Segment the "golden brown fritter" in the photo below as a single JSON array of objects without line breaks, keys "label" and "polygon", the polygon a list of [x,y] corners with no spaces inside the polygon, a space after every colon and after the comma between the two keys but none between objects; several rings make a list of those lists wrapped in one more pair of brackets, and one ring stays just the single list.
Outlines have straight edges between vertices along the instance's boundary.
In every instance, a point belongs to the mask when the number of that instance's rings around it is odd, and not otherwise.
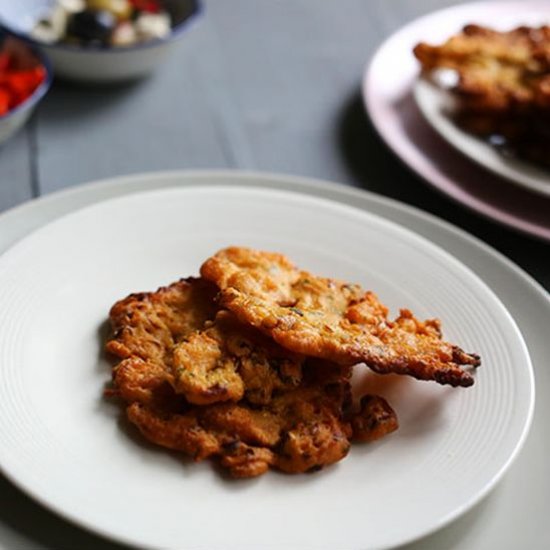
[{"label": "golden brown fritter", "polygon": [[282,393],[263,406],[253,408],[245,402],[194,406],[179,413],[137,402],[132,403],[127,410],[128,417],[150,442],[185,453],[197,461],[210,457],[218,457],[222,466],[228,469],[232,477],[252,477],[262,474],[271,466],[289,473],[296,473],[319,469],[340,460],[346,456],[350,447],[351,427],[344,419],[343,409],[345,397],[349,391],[332,383],[328,389],[320,385],[303,387]]},{"label": "golden brown fritter", "polygon": [[214,298],[218,289],[209,282],[199,279],[188,279],[150,293],[134,294],[116,303],[111,310],[111,321],[114,335],[107,345],[108,350],[122,359],[113,369],[113,384],[107,395],[117,395],[127,403],[127,416],[150,442],[187,454],[197,461],[216,456],[233,477],[251,477],[263,474],[270,466],[291,473],[321,468],[343,458],[349,450],[351,429],[343,413],[350,403],[349,379],[352,370],[328,362],[314,361],[307,365],[304,357],[287,351],[253,327],[243,325],[227,310],[218,311]]},{"label": "golden brown fritter", "polygon": [[197,413],[201,409],[197,409],[181,414],[173,413],[150,407],[141,403],[133,402],[127,409],[127,415],[130,421],[137,426],[146,439],[155,444],[174,450],[183,452],[198,461],[220,452],[220,444],[216,434],[209,431],[201,426],[197,418]]},{"label": "golden brown fritter", "polygon": [[109,391],[109,395],[117,395],[127,403],[138,402],[144,404],[152,404],[158,401],[163,401],[163,397],[173,392],[171,382],[171,375],[164,367],[149,361],[145,361],[138,357],[130,357],[117,364],[113,369],[113,379],[112,387]]},{"label": "golden brown fritter", "polygon": [[109,313],[113,334],[112,339],[107,342],[106,348],[108,352],[122,359],[136,357],[160,365],[165,365],[171,361],[173,345],[202,327],[206,321],[214,318],[217,309],[214,299],[218,290],[210,283],[202,279],[188,278],[159,289],[155,292],[145,292],[132,294],[114,304]]},{"label": "golden brown fritter", "polygon": [[359,412],[354,415],[351,420],[351,424],[354,441],[371,442],[380,439],[398,429],[398,422],[397,417],[394,411],[385,399],[379,396],[367,395],[361,399]]},{"label": "golden brown fritter", "polygon": [[303,388],[283,394],[275,399],[270,407],[278,417],[283,419],[285,428],[281,435],[275,460],[275,467],[287,473],[298,473],[317,470],[343,459],[350,450],[351,427],[345,420],[343,407],[350,392],[346,382],[325,388],[316,386]]},{"label": "golden brown fritter", "polygon": [[229,311],[220,311],[213,322],[209,322],[203,330],[194,333],[174,348],[173,361],[174,386],[177,392],[183,394],[189,402],[202,405],[223,401],[238,401],[245,396],[250,403],[264,404],[270,401],[273,392],[296,387],[300,383],[303,358],[280,347],[257,330],[251,327],[243,326]]},{"label": "golden brown fritter", "polygon": [[228,443],[224,446],[220,464],[229,471],[230,475],[235,478],[245,478],[256,477],[265,473],[275,462],[275,455],[270,449],[263,447],[254,447],[246,444],[241,441],[236,441]]},{"label": "golden brown fritter", "polygon": [[479,366],[479,356],[466,353],[456,346],[442,340],[438,321],[419,322],[408,310],[402,310],[400,316],[394,321],[387,319],[387,308],[381,304],[373,293],[363,291],[360,286],[333,279],[318,277],[297,269],[285,256],[244,248],[232,247],[221,251],[206,261],[201,268],[201,275],[221,288],[220,305],[232,311],[241,322],[254,326],[275,340],[279,345],[296,353],[323,359],[342,365],[350,365],[363,362],[378,373],[408,374],[417,378],[457,386],[471,386],[475,379],[461,367],[466,365]]},{"label": "golden brown fritter", "polygon": [[474,380],[461,366],[479,364],[479,359],[442,340],[440,324],[437,320],[420,321],[404,308],[395,320],[389,320],[388,310],[373,293],[339,280],[318,277],[299,270],[283,255],[232,247],[213,256],[201,267],[202,279],[186,279],[152,293],[134,294],[114,304],[110,316],[114,334],[106,348],[121,360],[113,369],[113,387],[106,393],[119,396],[126,404],[126,416],[150,442],[182,453],[198,461],[212,457],[236,479],[261,475],[271,468],[290,473],[314,471],[345,458],[353,441],[372,442],[398,429],[397,415],[382,397],[366,395],[358,408],[353,406],[351,395],[352,366],[363,361],[379,373],[395,372],[455,385],[470,385]]},{"label": "golden brown fritter", "polygon": [[137,402],[145,404],[156,402],[173,403],[178,401],[173,395],[170,386],[173,382],[172,371],[172,351],[175,344],[203,326],[206,321],[213,318],[217,309],[214,300],[218,288],[205,280],[194,278],[181,280],[168,286],[159,288],[156,292],[135,293],[115,303],[110,311],[112,334],[106,345],[106,351],[123,360],[113,367],[113,385],[106,393],[119,396],[128,403]]},{"label": "golden brown fritter", "polygon": [[421,43],[415,47],[414,53],[422,65],[423,74],[430,76],[440,69],[450,69],[456,72],[459,81],[451,90],[457,99],[457,111],[453,115],[458,125],[467,131],[485,139],[508,156],[518,156],[550,168],[550,32],[550,25],[534,28],[522,26],[507,32],[500,32],[476,25],[467,25],[461,32],[448,39],[444,44],[435,46]]},{"label": "golden brown fritter", "polygon": [[[189,279],[180,281],[155,292],[133,294],[113,306],[110,314],[114,337],[107,344],[107,350],[126,360],[114,368],[114,385],[125,400],[145,402],[147,390],[136,389],[136,379],[148,378],[147,386],[170,383],[192,403],[205,404],[228,400],[238,401],[244,394],[251,403],[259,404],[268,402],[273,391],[295,387],[300,383],[302,358],[280,347],[253,328],[242,326],[228,311],[218,311],[215,321],[207,321],[215,315],[217,307],[214,300],[218,288],[203,279]],[[139,398],[131,399],[135,392],[141,393]]]},{"label": "golden brown fritter", "polygon": [[425,43],[418,44],[414,49],[414,53],[422,65],[423,71],[428,72],[442,68],[452,69],[458,72],[459,80],[455,90],[462,96],[463,105],[469,110],[484,111],[519,111],[533,107],[546,109],[550,108],[550,26],[542,26],[538,28],[520,27],[507,32],[500,32],[477,25],[467,25],[462,32],[453,36],[440,46],[432,46]]}]

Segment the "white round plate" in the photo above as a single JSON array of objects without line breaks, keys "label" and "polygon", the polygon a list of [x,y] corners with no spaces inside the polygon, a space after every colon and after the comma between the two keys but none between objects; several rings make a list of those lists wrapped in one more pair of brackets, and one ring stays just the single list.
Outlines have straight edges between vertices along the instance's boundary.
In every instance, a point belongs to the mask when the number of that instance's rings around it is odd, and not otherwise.
[{"label": "white round plate", "polygon": [[[446,252],[408,230],[358,209],[292,192],[229,185],[182,188],[135,194],[99,203],[63,217],[27,237],[0,258],[0,407],[0,461],[8,477],[43,503],[81,525],[118,540],[145,547],[211,549],[347,549],[386,548],[408,542],[445,525],[479,501],[493,487],[516,456],[526,436],[533,411],[534,385],[529,356],[518,328],[500,301],[478,277]],[[395,313],[398,307],[410,307],[420,317],[438,316],[443,319],[445,336],[468,350],[479,352],[484,360],[472,389],[455,389],[398,377],[377,377],[364,370],[361,376],[391,401],[400,417],[400,430],[376,445],[357,446],[344,461],[315,475],[287,476],[273,472],[253,481],[227,481],[208,464],[190,464],[165,451],[145,444],[120,419],[120,408],[100,397],[110,370],[101,353],[108,306],[131,291],[149,289],[196,272],[203,258],[229,243],[283,251],[306,269],[359,282],[376,291]]]},{"label": "white round plate", "polygon": [[372,123],[386,144],[412,169],[438,190],[465,206],[491,219],[533,236],[550,241],[550,196],[532,193],[494,174],[472,161],[447,142],[425,119],[414,100],[413,89],[419,75],[419,64],[411,51],[418,42],[441,43],[465,25],[472,22],[491,26],[496,25],[506,28],[533,21],[534,16],[539,23],[543,13],[550,21],[550,3],[544,0],[477,2],[457,5],[428,14],[409,23],[390,36],[377,50],[364,73],[362,92],[365,105]]},{"label": "white round plate", "polygon": [[[445,140],[466,156],[480,165],[500,176],[533,192],[550,197],[550,172],[534,164],[523,161],[517,158],[505,156],[486,141],[463,130],[451,119],[456,107],[450,92],[439,88],[427,79],[419,78],[415,83],[413,92],[416,103],[427,121]],[[550,19],[546,18],[545,23]]]}]

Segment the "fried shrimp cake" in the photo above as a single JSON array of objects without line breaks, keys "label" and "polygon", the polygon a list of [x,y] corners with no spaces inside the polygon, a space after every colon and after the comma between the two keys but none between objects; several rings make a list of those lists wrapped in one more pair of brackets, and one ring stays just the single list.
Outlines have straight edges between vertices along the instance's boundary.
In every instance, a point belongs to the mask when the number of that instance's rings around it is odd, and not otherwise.
[{"label": "fried shrimp cake", "polygon": [[145,438],[151,442],[169,449],[183,452],[197,462],[216,456],[224,468],[228,469],[231,476],[238,478],[255,477],[266,472],[275,462],[275,453],[269,448],[278,442],[280,430],[279,423],[275,418],[270,423],[267,412],[254,410],[235,404],[219,404],[202,407],[195,407],[186,413],[178,414],[167,412],[134,402],[127,410],[127,417],[140,431]]},{"label": "fried shrimp cake", "polygon": [[139,429],[146,439],[158,445],[184,453],[197,461],[210,457],[217,457],[222,467],[227,468],[233,477],[251,477],[263,474],[270,466],[288,473],[296,473],[319,469],[340,460],[346,456],[350,447],[351,426],[344,418],[344,408],[349,391],[347,378],[337,379],[335,372],[341,370],[335,365],[334,372],[326,379],[329,386],[323,386],[320,380],[314,385],[303,386],[283,392],[273,397],[267,404],[253,406],[244,401],[237,403],[228,402],[202,406],[191,405],[179,412],[163,409],[161,405],[134,402],[127,409],[127,417]]},{"label": "fried shrimp cake", "polygon": [[350,450],[351,427],[345,419],[344,408],[350,392],[348,382],[340,382],[326,387],[320,386],[303,387],[275,398],[270,408],[285,422],[277,448],[275,467],[287,473],[299,473],[318,470],[343,459]]},{"label": "fried shrimp cake", "polygon": [[387,319],[387,308],[381,304],[372,292],[366,292],[358,285],[352,285],[338,280],[319,277],[297,269],[285,256],[244,248],[232,247],[220,251],[201,266],[201,276],[220,287],[220,305],[232,311],[241,322],[252,325],[292,352],[324,359],[343,365],[350,365],[363,362],[378,373],[408,374],[420,379],[458,386],[471,386],[474,380],[470,373],[462,369],[464,365],[479,366],[479,356],[466,353],[458,347],[442,340],[438,321],[419,322],[405,309],[395,321]]},{"label": "fried shrimp cake", "polygon": [[106,348],[108,352],[122,359],[133,356],[162,365],[171,360],[171,352],[174,344],[195,331],[201,329],[206,321],[214,317],[217,309],[214,299],[217,293],[216,287],[204,279],[188,278],[160,288],[155,292],[134,293],[114,304],[111,309],[109,315],[114,337],[106,343]]},{"label": "fried shrimp cake", "polygon": [[113,367],[113,386],[106,393],[110,395],[117,395],[127,402],[151,403],[165,396],[173,401],[168,387],[172,382],[172,374],[170,366],[172,362],[172,349],[177,342],[203,326],[206,321],[213,318],[217,308],[213,301],[218,289],[207,281],[200,279],[188,278],[159,289],[155,292],[135,293],[115,303],[109,312],[113,336],[106,344],[106,351],[123,360]]},{"label": "fried shrimp cake", "polygon": [[414,48],[414,54],[421,63],[424,73],[443,68],[455,70],[460,78],[455,91],[460,94],[463,108],[477,113],[523,111],[527,108],[537,108],[548,109],[550,105],[550,26],[542,26],[538,28],[520,27],[506,32],[501,32],[477,25],[471,24],[442,44],[437,46],[421,43]]},{"label": "fried shrimp cake", "polygon": [[352,432],[354,441],[366,442],[370,442],[378,440],[398,429],[398,420],[395,412],[385,399],[379,396],[370,395],[366,395],[361,398],[360,405],[360,409],[351,419]]},{"label": "fried shrimp cake", "polygon": [[550,122],[550,26],[532,27],[523,26],[506,32],[500,32],[477,25],[467,25],[463,30],[440,45],[417,44],[413,52],[421,63],[423,74],[432,77],[439,69],[452,70],[458,75],[458,83],[450,89],[457,101],[452,116],[461,129],[485,139],[508,156],[514,155],[550,168],[550,144],[548,138],[548,129]]},{"label": "fried shrimp cake", "polygon": [[273,391],[294,387],[300,383],[302,358],[280,347],[255,329],[242,325],[227,311],[219,311],[214,321],[208,321],[216,315],[217,306],[214,300],[218,290],[213,284],[201,279],[186,279],[151,293],[133,294],[113,306],[110,314],[114,337],[107,344],[108,351],[124,359],[114,370],[114,384],[126,401],[136,400],[144,403],[151,399],[150,390],[142,388],[170,383],[192,403],[204,405],[227,400],[239,401],[245,394],[249,402],[259,404],[268,402]]},{"label": "fried shrimp cake", "polygon": [[267,404],[274,392],[294,388],[300,383],[303,357],[292,353],[279,346],[256,329],[242,324],[229,311],[219,311],[214,321],[207,323],[204,329],[194,333],[174,348],[173,355],[173,385],[177,392],[183,394],[189,402],[200,405],[204,405],[222,401],[238,401],[244,397],[252,404]]},{"label": "fried shrimp cake", "polygon": [[174,393],[172,387],[170,374],[161,366],[155,363],[145,361],[138,357],[131,357],[120,362],[113,370],[112,387],[107,393],[110,396],[118,396],[127,403],[138,402],[144,404],[151,404],[157,402],[163,402],[167,399]]}]

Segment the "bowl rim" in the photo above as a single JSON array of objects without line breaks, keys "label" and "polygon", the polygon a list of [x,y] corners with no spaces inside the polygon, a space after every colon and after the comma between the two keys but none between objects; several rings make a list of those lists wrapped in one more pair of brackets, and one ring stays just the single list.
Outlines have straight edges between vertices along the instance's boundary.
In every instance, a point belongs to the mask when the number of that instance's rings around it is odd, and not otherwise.
[{"label": "bowl rim", "polygon": [[0,123],[19,113],[32,108],[39,103],[49,90],[52,84],[54,76],[52,64],[48,57],[44,54],[36,47],[26,41],[11,33],[4,28],[6,31],[8,37],[12,37],[18,39],[29,49],[38,60],[40,65],[44,67],[46,74],[46,76],[40,85],[35,89],[31,95],[27,97],[24,101],[6,113],[0,116]]},{"label": "bowl rim", "polygon": [[204,13],[204,5],[202,0],[190,0],[193,5],[193,11],[183,20],[172,27],[169,35],[163,38],[157,38],[141,43],[128,46],[112,47],[106,47],[94,45],[84,46],[56,42],[52,43],[43,42],[35,39],[29,34],[14,29],[7,24],[0,13],[0,27],[10,34],[22,40],[35,47],[53,50],[60,50],[76,52],[93,53],[118,54],[152,48],[175,40],[181,36],[188,26],[192,25],[198,17]]}]

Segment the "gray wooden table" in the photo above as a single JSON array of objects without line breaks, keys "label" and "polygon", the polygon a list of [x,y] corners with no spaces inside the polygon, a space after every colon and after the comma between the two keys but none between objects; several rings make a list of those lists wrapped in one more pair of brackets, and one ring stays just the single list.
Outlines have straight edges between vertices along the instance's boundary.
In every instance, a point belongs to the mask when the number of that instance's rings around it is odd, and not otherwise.
[{"label": "gray wooden table", "polygon": [[[205,16],[180,43],[168,62],[150,80],[109,89],[77,87],[57,82],[27,127],[0,150],[0,211],[44,194],[104,177],[152,170],[210,168],[243,168],[319,177],[383,194],[425,209],[471,232],[508,256],[550,289],[550,246],[492,223],[442,197],[402,165],[380,141],[364,113],[359,92],[360,80],[367,60],[381,41],[404,23],[424,13],[455,3],[451,0],[220,0],[206,0]],[[59,549],[70,548],[112,550],[122,547],[85,532],[52,515],[0,477],[0,548]]]}]

